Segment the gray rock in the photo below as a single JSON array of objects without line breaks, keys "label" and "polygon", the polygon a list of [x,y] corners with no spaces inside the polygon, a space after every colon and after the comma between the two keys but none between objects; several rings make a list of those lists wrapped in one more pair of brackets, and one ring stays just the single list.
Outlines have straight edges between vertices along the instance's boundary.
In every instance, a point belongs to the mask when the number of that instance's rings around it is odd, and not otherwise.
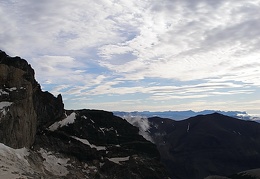
[{"label": "gray rock", "polygon": [[12,66],[8,66],[5,64],[0,64],[0,89],[3,93],[0,96],[0,103],[4,103],[9,102],[10,106],[4,106],[0,113],[0,142],[5,144],[14,148],[29,147],[33,144],[36,132],[37,117],[36,113],[34,109],[33,100],[33,87],[30,81],[25,78],[26,72],[20,69],[16,68]]},{"label": "gray rock", "polygon": [[11,104],[0,109],[0,142],[5,144],[14,148],[30,147],[34,142],[36,131],[41,132],[45,127],[63,117],[64,113],[64,105],[60,94],[57,98],[48,92],[43,92],[40,86],[34,76],[34,71],[27,62],[27,61],[18,57],[10,57],[2,51],[0,51],[0,104]]}]

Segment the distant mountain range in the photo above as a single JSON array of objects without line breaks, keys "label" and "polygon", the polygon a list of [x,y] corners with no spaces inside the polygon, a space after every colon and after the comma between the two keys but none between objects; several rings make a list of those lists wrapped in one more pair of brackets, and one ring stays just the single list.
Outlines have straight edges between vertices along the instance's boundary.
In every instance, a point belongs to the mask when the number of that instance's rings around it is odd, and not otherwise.
[{"label": "distant mountain range", "polygon": [[182,120],[199,115],[204,115],[208,114],[217,113],[232,117],[245,120],[253,120],[259,122],[260,122],[260,118],[259,117],[251,116],[246,112],[236,111],[229,111],[209,110],[205,110],[197,112],[190,110],[186,110],[188,111],[159,111],[155,112],[147,111],[135,111],[131,112],[115,111],[113,112],[115,116],[116,115],[121,117],[132,116],[136,116],[145,117],[150,118],[148,117],[153,117],[157,116],[158,117],[171,119],[176,120]]}]

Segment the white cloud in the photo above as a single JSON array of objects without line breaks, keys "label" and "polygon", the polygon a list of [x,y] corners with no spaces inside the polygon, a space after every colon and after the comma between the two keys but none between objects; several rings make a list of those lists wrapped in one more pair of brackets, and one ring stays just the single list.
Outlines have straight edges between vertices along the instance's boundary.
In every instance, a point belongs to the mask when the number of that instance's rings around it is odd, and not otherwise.
[{"label": "white cloud", "polygon": [[67,56],[50,56],[46,55],[37,58],[33,58],[31,61],[32,65],[36,72],[36,76],[38,80],[47,82],[49,84],[58,84],[66,82],[68,83],[72,83],[84,81],[85,79],[90,78],[91,75],[89,74],[84,73],[84,71],[78,69],[82,69],[87,68],[85,65],[71,57]]},{"label": "white cloud", "polygon": [[[16,54],[21,54],[24,56],[30,56],[30,52],[44,54],[61,54],[65,55],[70,54],[85,54],[81,50],[91,47],[118,41],[123,38],[117,35],[118,29],[114,21],[108,19],[108,16],[118,13],[112,8],[113,4],[108,1],[77,1],[77,2],[65,0],[34,2],[36,1],[26,0],[27,1],[15,2],[9,1],[5,6],[1,8],[1,12],[3,12],[3,17],[8,17],[7,20],[2,20],[5,28],[1,34],[8,34],[9,39],[5,38],[2,46],[9,51]],[[8,12],[12,9],[11,13]],[[15,41],[9,41],[10,39]]]},{"label": "white cloud", "polygon": [[[257,1],[243,2],[233,2],[231,7],[229,2],[219,1],[219,3],[214,3],[210,1],[198,1],[198,3],[175,1],[164,1],[164,3],[153,4],[151,10],[147,10],[142,15],[142,22],[140,22],[140,33],[134,38],[123,43],[119,43],[103,47],[101,51],[109,56],[125,53],[131,53],[136,56],[136,59],[122,64],[114,64],[107,61],[101,64],[110,69],[123,75],[132,77],[133,73],[141,78],[150,77],[172,78],[184,81],[224,76],[237,66],[246,65],[258,62],[259,53],[255,53],[255,58],[250,61],[247,60],[253,56],[249,53],[252,49],[256,49],[260,39],[256,38],[259,33],[255,27],[259,25],[258,18],[251,18],[248,13],[250,9],[254,10],[259,9],[259,4],[252,4]],[[257,73],[252,73],[252,80],[259,74]],[[251,81],[258,86],[256,79]],[[244,68],[240,68],[241,73],[245,72]],[[240,75],[234,74],[240,78]]]},{"label": "white cloud", "polygon": [[[150,97],[149,99],[204,99],[215,95],[227,97],[227,95],[256,93],[260,86],[259,54],[260,41],[259,22],[260,12],[260,2],[256,0],[241,1],[229,0],[200,0],[196,1],[190,0],[170,0],[156,1],[152,0],[140,1],[123,1],[97,0],[99,1],[81,0],[77,1],[59,0],[31,1],[33,0],[17,1],[6,0],[0,3],[0,21],[1,27],[0,31],[1,49],[12,55],[19,55],[28,60],[35,69],[37,78],[44,88],[56,93],[63,93],[67,99],[71,95],[81,96],[81,99],[91,99],[89,95],[120,95],[140,93]],[[171,80],[179,84],[161,84],[158,88],[157,81]]]},{"label": "white cloud", "polygon": [[154,142],[152,138],[149,133],[149,130],[151,127],[150,123],[146,117],[138,116],[133,116],[135,117],[128,115],[130,116],[123,116],[124,120],[125,119],[131,124],[139,128],[139,134],[143,136],[146,140],[153,142]]}]

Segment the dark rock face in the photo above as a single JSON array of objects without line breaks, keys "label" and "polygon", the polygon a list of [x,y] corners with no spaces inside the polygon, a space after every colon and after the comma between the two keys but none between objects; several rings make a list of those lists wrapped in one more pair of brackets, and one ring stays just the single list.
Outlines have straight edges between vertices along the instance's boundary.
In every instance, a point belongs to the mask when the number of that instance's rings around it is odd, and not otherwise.
[{"label": "dark rock face", "polygon": [[110,112],[95,110],[79,110],[75,111],[66,111],[68,117],[51,125],[48,130],[45,131],[44,135],[37,135],[35,144],[34,145],[35,148],[48,148],[48,150],[59,152],[77,158],[79,161],[88,163],[90,165],[96,165],[97,169],[98,177],[103,178],[152,178],[168,178],[167,172],[160,163],[160,155],[155,145],[148,141],[138,134],[138,128],[131,125],[126,121],[120,118],[115,116]]},{"label": "dark rock face", "polygon": [[0,115],[1,119],[0,124],[0,141],[9,146],[14,148],[29,147],[33,144],[36,132],[36,130],[40,131],[44,126],[49,124],[63,116],[64,112],[64,107],[61,96],[55,97],[51,94],[47,92],[42,92],[40,86],[34,78],[34,71],[27,62],[19,57],[10,57],[0,50],[0,102],[4,107],[0,109]]},{"label": "dark rock face", "polygon": [[230,176],[229,177],[229,178],[234,179],[259,179],[260,177],[260,168],[256,169],[254,169],[246,171],[240,172],[236,174],[234,174]]},{"label": "dark rock face", "polygon": [[226,177],[224,176],[209,176],[204,179],[259,179],[260,177],[260,168],[257,169],[255,169],[244,171],[234,174],[231,175]]},{"label": "dark rock face", "polygon": [[52,95],[51,93],[47,92],[42,92],[41,90],[37,90],[33,95],[33,101],[35,110],[37,114],[37,131],[40,132],[46,128],[48,126],[58,120],[64,117],[64,111],[65,113],[64,106],[61,95],[58,95],[57,98]]},{"label": "dark rock face", "polygon": [[33,76],[35,74],[26,61],[21,59],[17,57],[13,58],[9,57],[3,52],[1,50],[0,55],[0,105],[2,104],[2,107],[0,106],[0,142],[15,148],[26,146],[28,147],[32,145],[35,137],[37,120],[37,115],[34,109],[32,93],[33,94],[35,83],[36,83]]},{"label": "dark rock face", "polygon": [[171,173],[173,178],[177,178],[188,179],[188,178],[199,179],[211,175],[216,175],[227,176],[241,171],[260,167],[260,126],[258,123],[250,121],[245,121],[229,117],[216,113],[208,115],[201,115],[181,121],[175,121],[167,119],[155,118],[150,118],[149,120],[153,126],[150,130],[153,138],[156,143],[161,154],[162,161]]}]

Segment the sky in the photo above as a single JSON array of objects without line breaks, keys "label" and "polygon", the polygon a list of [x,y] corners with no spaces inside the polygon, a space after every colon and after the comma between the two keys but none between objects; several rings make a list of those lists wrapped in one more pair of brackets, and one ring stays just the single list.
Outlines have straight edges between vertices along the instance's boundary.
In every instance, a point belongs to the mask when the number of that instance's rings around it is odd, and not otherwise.
[{"label": "sky", "polygon": [[0,49],[4,51],[11,56],[19,56],[27,60],[35,70],[37,80],[41,85],[43,90],[47,90],[55,95],[62,94],[66,109],[99,109],[111,111],[167,111],[192,110],[197,111],[208,109],[229,111],[233,110],[246,111],[250,114],[260,115],[260,0],[129,0],[79,0],[75,1],[67,0],[43,0],[39,1],[31,0],[0,0]]}]

